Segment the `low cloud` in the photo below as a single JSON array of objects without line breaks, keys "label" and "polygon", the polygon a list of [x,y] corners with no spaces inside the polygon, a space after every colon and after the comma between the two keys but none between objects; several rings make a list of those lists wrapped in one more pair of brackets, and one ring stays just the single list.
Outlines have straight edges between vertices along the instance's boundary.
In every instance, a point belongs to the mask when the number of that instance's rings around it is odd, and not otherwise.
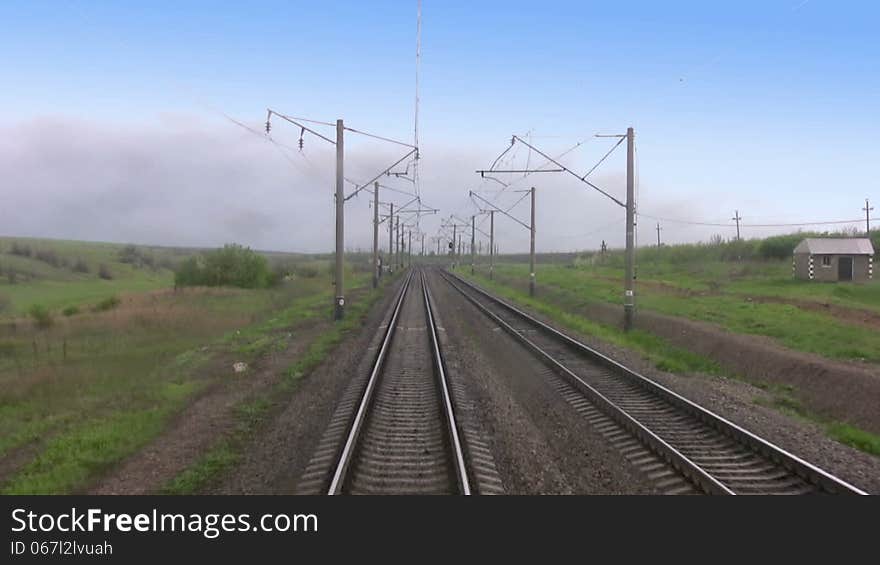
[{"label": "low cloud", "polygon": [[[315,252],[332,250],[334,233],[333,186],[333,152],[308,138],[304,154],[274,146],[261,137],[231,124],[164,117],[155,123],[119,126],[61,117],[48,117],[0,126],[0,173],[3,203],[0,207],[0,234],[11,236],[28,236],[186,246],[215,246],[232,241],[263,249]],[[539,251],[596,248],[604,238],[612,247],[623,244],[623,209],[565,174],[541,174],[522,179],[497,200],[500,206],[510,206],[532,183],[538,187],[537,223]],[[483,148],[431,146],[422,147],[421,175],[424,204],[441,209],[441,214],[421,220],[429,236],[435,234],[441,218],[453,213],[468,217],[476,210],[467,197],[468,190],[480,187],[481,179],[474,171],[489,164],[495,154]],[[346,144],[346,174],[357,181],[364,181],[400,156],[399,148]],[[346,205],[346,248],[369,249],[372,239],[371,191],[365,191]],[[528,232],[513,221],[497,215],[496,226],[502,251],[522,251],[528,248]],[[655,207],[644,183],[640,190],[651,210],[681,219],[700,214],[694,204],[658,199]],[[594,181],[622,200],[625,192],[624,176],[613,172],[596,175]],[[670,239],[706,239],[712,230],[697,230],[678,238],[671,228]],[[510,212],[528,223],[528,199]],[[655,240],[654,221],[640,227],[642,239]],[[412,191],[409,183],[384,176],[380,181]],[[405,195],[384,191],[382,200],[406,201]],[[387,245],[387,232],[383,225],[380,244]]]}]

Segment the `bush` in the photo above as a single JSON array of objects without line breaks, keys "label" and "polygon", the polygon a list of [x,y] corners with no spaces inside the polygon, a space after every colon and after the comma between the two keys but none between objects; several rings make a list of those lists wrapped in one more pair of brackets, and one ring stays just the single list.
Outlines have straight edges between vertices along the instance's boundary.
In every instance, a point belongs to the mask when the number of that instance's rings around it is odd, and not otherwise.
[{"label": "bush", "polygon": [[807,236],[804,234],[789,234],[769,237],[761,241],[758,248],[760,256],[767,259],[785,259],[791,257],[796,246]]},{"label": "bush", "polygon": [[101,279],[108,280],[112,280],[113,276],[111,272],[107,266],[102,263],[99,267],[98,274]]},{"label": "bush", "polygon": [[142,267],[146,266],[151,268],[155,268],[155,260],[152,255],[142,251],[133,245],[127,245],[119,251],[118,260],[123,263],[130,264],[136,267]]},{"label": "bush", "polygon": [[62,261],[55,251],[51,250],[37,250],[34,255],[34,258],[50,265],[57,268],[62,264]]},{"label": "bush", "polygon": [[80,310],[77,306],[68,306],[68,307],[63,308],[62,313],[65,317],[69,317],[74,315],[79,314]]},{"label": "bush", "polygon": [[38,304],[33,304],[29,310],[29,314],[39,329],[49,329],[54,323],[54,319],[50,311],[45,306]]},{"label": "bush", "polygon": [[96,304],[92,309],[95,312],[102,312],[111,310],[117,307],[121,302],[119,298],[115,296],[111,296]]},{"label": "bush", "polygon": [[73,272],[84,273],[89,273],[90,271],[88,264],[81,258],[77,259],[72,268]]},{"label": "bush", "polygon": [[296,267],[294,272],[297,276],[305,278],[316,278],[320,274],[319,270],[316,266],[312,265],[303,265]]},{"label": "bush", "polygon": [[0,294],[0,315],[11,311],[12,307],[12,302],[10,298],[5,294]]},{"label": "bush", "polygon": [[17,242],[13,242],[11,248],[10,253],[14,255],[25,257],[31,257],[32,253],[32,249],[28,246]]},{"label": "bush", "polygon": [[221,249],[205,253],[200,257],[192,257],[182,262],[175,273],[175,286],[233,286],[243,288],[263,288],[269,285],[271,278],[267,260],[249,248],[234,244],[226,245]]}]

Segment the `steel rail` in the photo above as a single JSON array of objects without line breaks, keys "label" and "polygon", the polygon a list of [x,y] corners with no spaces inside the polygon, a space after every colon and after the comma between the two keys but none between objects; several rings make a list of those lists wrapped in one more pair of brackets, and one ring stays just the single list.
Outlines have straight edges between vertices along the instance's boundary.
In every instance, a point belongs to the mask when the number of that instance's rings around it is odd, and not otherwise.
[{"label": "steel rail", "polygon": [[375,362],[367,385],[340,456],[329,488],[328,495],[336,495],[341,494],[344,482],[352,461],[354,450],[361,432],[381,371],[385,364],[397,321],[412,278],[412,272],[410,272],[403,284],[395,305],[394,311],[386,329],[385,336]]},{"label": "steel rail", "polygon": [[437,375],[442,398],[444,412],[454,461],[454,465],[460,493],[464,495],[470,495],[471,491],[465,458],[461,443],[445,370],[436,327],[436,321],[433,311],[434,307],[427,284],[427,279],[424,272],[420,270],[429,333],[431,340],[432,357]]},{"label": "steel rail", "polygon": [[[633,418],[498,316],[452,281],[451,277],[475,292],[527,322],[546,334],[579,352],[591,360],[611,370],[616,374],[696,418],[704,424],[784,468],[789,472],[828,493],[866,495],[866,492],[756,435],[715,413],[691,401],[537,319],[527,313],[454,274],[441,272],[445,279],[465,297],[515,337],[526,344],[561,373],[580,390],[609,410],[608,414],[632,431],[644,428],[649,434],[633,432],[642,439],[657,453],[681,471],[680,465],[687,467],[690,477],[707,492],[734,493],[703,469],[638,422],[633,426]],[[720,484],[725,490],[716,488]]]},{"label": "steel rail", "polygon": [[418,280],[422,285],[422,295],[432,366],[435,372],[440,412],[438,416],[444,420],[439,428],[446,437],[448,450],[449,479],[454,472],[458,494],[472,495],[470,477],[464,448],[461,440],[438,334],[433,303],[424,272],[414,269],[409,272],[395,301],[395,305],[367,382],[350,425],[346,440],[338,458],[328,491],[328,495],[338,495],[348,491],[350,482],[358,475],[363,441],[367,441],[371,434],[368,421],[376,403],[381,402],[382,394],[381,389],[389,359],[393,357],[392,346],[405,302],[413,284]]}]

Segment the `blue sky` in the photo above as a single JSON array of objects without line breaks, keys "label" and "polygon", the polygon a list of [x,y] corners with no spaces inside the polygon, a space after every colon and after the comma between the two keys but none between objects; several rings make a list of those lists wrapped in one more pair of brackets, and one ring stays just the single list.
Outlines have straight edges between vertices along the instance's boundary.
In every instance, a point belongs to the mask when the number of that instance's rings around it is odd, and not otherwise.
[{"label": "blue sky", "polygon": [[[880,5],[872,2],[784,1],[720,3],[712,2],[426,2],[423,7],[420,125],[424,199],[448,212],[469,213],[466,191],[480,184],[473,170],[487,164],[504,148],[511,133],[532,130],[536,142],[553,154],[596,132],[617,132],[634,125],[638,138],[641,212],[672,218],[727,220],[738,207],[749,222],[788,222],[858,218],[865,197],[880,197],[873,167],[878,155],[873,140],[880,114]],[[295,114],[331,120],[341,116],[354,127],[402,139],[412,138],[414,83],[415,2],[28,2],[0,4],[4,32],[0,37],[0,125],[11,131],[28,131],[30,122],[56,120],[39,135],[76,140],[76,133],[59,134],[56,129],[98,128],[92,153],[114,159],[108,131],[146,137],[158,145],[141,149],[159,154],[168,147],[160,133],[191,127],[213,136],[236,127],[218,120],[217,109],[258,127],[267,105]],[[571,234],[585,233],[618,211],[574,183],[540,176],[547,189],[539,209],[544,249],[595,245],[598,234],[572,243]],[[29,234],[100,239],[150,239],[148,226],[131,233],[112,225],[66,226],[47,211],[40,223],[23,226]],[[42,206],[53,207],[52,190],[64,190],[63,181],[46,182],[44,176],[54,171],[61,180],[79,177],[74,160],[46,164],[41,178],[17,177],[32,193],[47,190]],[[244,228],[233,235],[255,245],[285,247],[287,235],[250,233]],[[664,225],[670,241],[707,238],[712,229]],[[593,140],[570,164],[587,169],[605,145]],[[611,160],[604,169],[611,190],[618,190],[622,161]],[[24,149],[8,137],[3,145],[10,168]],[[256,215],[276,213],[280,205],[249,203]],[[369,230],[352,230],[352,245],[366,244]],[[386,153],[362,164],[364,172],[385,163]],[[513,248],[527,243],[514,227],[508,227]],[[228,190],[233,193],[249,183],[245,172]],[[330,248],[317,239],[304,243],[306,249]],[[259,178],[267,185],[288,183],[288,178]],[[35,152],[47,140],[30,135]],[[615,242],[620,230],[612,227],[606,238]],[[351,214],[369,216],[365,203]],[[276,159],[264,166],[287,166]],[[200,184],[195,174],[187,185]],[[211,238],[227,237],[220,229]]]}]

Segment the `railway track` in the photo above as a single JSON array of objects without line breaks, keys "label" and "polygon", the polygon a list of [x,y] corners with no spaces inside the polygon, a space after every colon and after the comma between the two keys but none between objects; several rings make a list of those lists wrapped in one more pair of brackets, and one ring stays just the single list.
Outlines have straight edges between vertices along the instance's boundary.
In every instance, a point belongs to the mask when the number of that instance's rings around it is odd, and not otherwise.
[{"label": "railway track", "polygon": [[471,494],[470,478],[438,338],[431,297],[421,271],[415,270],[409,273],[395,302],[394,309],[369,377],[349,426],[343,447],[336,461],[328,494]]},{"label": "railway track", "polygon": [[[441,276],[468,300],[529,349],[568,384],[561,393],[603,433],[619,445],[625,454],[632,453],[655,472],[660,465],[672,469],[699,491],[711,494],[867,494],[859,489],[780,448],[628,368],[456,275],[441,271]],[[688,492],[687,488],[674,478],[666,480],[667,492]],[[639,449],[649,449],[654,459],[638,454]],[[672,473],[661,470],[659,476]]]}]

